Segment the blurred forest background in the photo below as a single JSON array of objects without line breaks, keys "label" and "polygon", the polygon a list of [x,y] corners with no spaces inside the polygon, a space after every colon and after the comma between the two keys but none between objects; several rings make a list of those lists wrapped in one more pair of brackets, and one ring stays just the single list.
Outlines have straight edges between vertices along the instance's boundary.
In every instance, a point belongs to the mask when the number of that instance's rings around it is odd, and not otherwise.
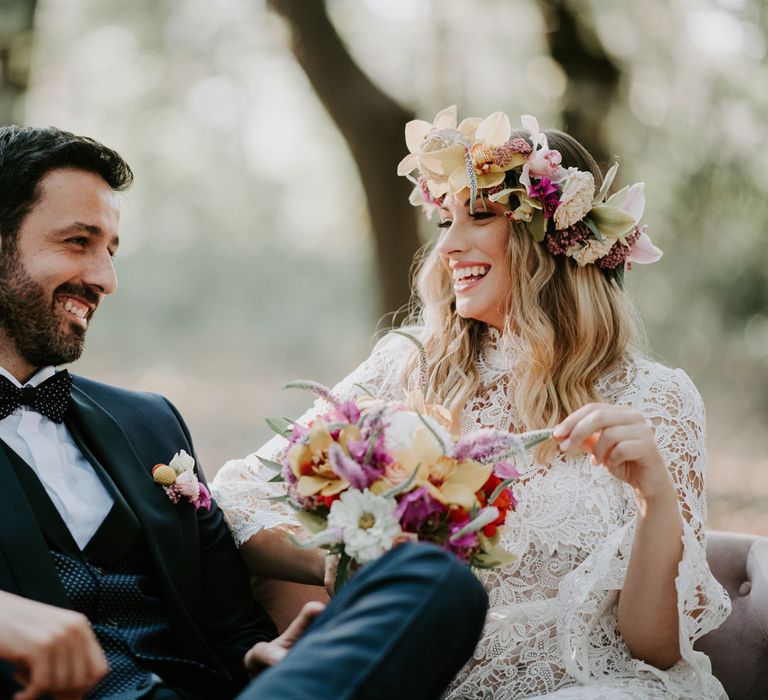
[{"label": "blurred forest background", "polygon": [[254,451],[269,435],[263,416],[301,413],[309,397],[281,390],[282,383],[301,376],[332,384],[365,358],[381,316],[406,301],[411,252],[435,233],[406,203],[408,186],[394,175],[396,164],[406,152],[402,124],[414,115],[430,120],[440,108],[456,102],[461,116],[534,113],[543,125],[567,128],[606,163],[621,157],[620,184],[645,180],[649,231],[666,254],[660,263],[628,274],[628,286],[646,320],[656,358],[693,376],[708,406],[710,434],[710,527],[768,533],[768,7],[763,0],[648,0],[638,3],[593,0],[211,0],[0,0],[0,121],[63,127],[101,140],[123,154],[135,170],[136,184],[123,198],[122,244],[118,259],[119,293],[102,305],[77,370],[108,382],[166,393],[185,413],[209,477],[227,459]]}]

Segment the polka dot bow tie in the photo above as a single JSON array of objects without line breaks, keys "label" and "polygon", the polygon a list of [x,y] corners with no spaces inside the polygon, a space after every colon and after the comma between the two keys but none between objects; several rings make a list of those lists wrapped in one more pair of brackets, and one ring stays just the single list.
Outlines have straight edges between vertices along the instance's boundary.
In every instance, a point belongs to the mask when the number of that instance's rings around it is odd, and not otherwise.
[{"label": "polka dot bow tie", "polygon": [[36,387],[16,387],[7,377],[0,376],[0,421],[12,413],[20,406],[26,406],[57,423],[62,423],[69,407],[72,379],[68,372],[64,370],[56,373]]}]

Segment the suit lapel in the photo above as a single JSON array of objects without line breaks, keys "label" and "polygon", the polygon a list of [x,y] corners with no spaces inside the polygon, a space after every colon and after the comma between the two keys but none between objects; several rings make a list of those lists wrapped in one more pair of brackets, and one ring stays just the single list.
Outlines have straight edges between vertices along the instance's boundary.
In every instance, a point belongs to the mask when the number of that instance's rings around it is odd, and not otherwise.
[{"label": "suit lapel", "polygon": [[4,449],[0,449],[0,546],[4,551],[16,588],[15,592],[24,597],[64,608],[72,608],[60,581],[45,538],[38,523],[37,516],[31,505],[6,452],[9,448],[3,443]]},{"label": "suit lapel", "polygon": [[193,545],[185,534],[193,531],[194,512],[183,504],[172,505],[162,487],[155,483],[151,475],[151,464],[142,464],[125,432],[110,414],[79,387],[75,386],[72,391],[73,426],[76,437],[88,446],[114,483],[117,491],[130,507],[141,525],[147,546],[158,572],[160,580],[171,596],[180,599],[187,608],[196,602],[186,563]]},{"label": "suit lapel", "polygon": [[77,420],[70,417],[67,421],[68,430],[83,455],[89,462],[114,501],[113,506],[101,525],[83,550],[86,557],[106,567],[119,561],[134,544],[141,528],[139,521],[113,480],[100,461],[91,450],[83,431]]}]

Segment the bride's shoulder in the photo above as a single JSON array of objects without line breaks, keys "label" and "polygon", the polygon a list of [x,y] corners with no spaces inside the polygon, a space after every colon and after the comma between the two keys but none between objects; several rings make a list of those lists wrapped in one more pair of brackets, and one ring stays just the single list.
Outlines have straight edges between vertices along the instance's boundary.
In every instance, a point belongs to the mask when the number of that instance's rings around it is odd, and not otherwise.
[{"label": "bride's shoulder", "polygon": [[682,401],[702,405],[702,400],[700,394],[693,381],[683,369],[670,367],[658,361],[639,355],[634,355],[629,357],[619,366],[607,374],[602,381],[606,393],[614,393],[622,404],[621,397],[631,397],[634,403],[639,400],[657,403],[672,404]]}]

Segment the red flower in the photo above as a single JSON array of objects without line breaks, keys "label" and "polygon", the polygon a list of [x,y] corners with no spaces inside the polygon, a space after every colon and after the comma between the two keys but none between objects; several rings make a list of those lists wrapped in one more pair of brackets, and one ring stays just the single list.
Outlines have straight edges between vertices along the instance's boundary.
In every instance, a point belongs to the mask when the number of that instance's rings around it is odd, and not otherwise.
[{"label": "red flower", "polygon": [[453,523],[462,522],[468,520],[469,516],[468,512],[464,508],[458,507],[451,507],[448,514],[449,521]]},{"label": "red flower", "polygon": [[340,498],[340,494],[336,494],[328,496],[320,496],[320,500],[326,507],[330,508],[333,503]]}]

